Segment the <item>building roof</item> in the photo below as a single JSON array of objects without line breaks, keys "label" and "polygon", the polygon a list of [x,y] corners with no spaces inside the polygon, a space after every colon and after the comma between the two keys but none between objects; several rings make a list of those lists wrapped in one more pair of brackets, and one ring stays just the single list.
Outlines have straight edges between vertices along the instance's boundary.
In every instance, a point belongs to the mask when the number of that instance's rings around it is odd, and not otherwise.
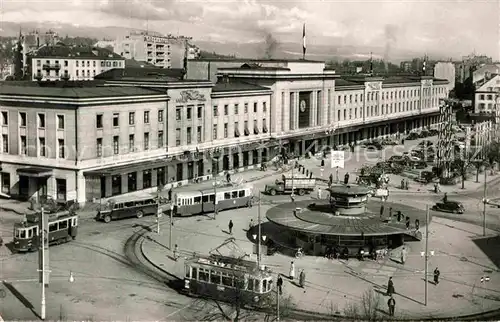
[{"label": "building roof", "polygon": [[154,65],[147,62],[142,61],[138,61],[134,59],[126,59],[125,62],[125,67],[136,68],[158,68],[158,67]]},{"label": "building roof", "polygon": [[359,82],[350,80],[348,80],[341,78],[339,78],[335,80],[335,87],[348,86],[359,86],[359,85],[363,86],[363,82]]},{"label": "building roof", "polygon": [[227,81],[223,81],[225,80],[217,82],[213,88],[212,87],[212,92],[221,92],[244,91],[269,91],[270,89],[266,87],[261,86],[248,83],[242,81],[238,81],[234,80]]},{"label": "building roof", "polygon": [[122,69],[112,69],[95,76],[94,79],[105,80],[123,80],[127,79],[144,80],[161,80],[170,81],[181,80],[184,74],[183,69],[169,69],[154,67],[149,67],[145,68],[141,67],[126,67]]},{"label": "building roof", "polygon": [[281,63],[285,62],[296,63],[300,62],[311,63],[319,63],[324,64],[324,61],[307,60],[299,59],[284,59],[286,58],[280,59],[258,59],[250,58],[252,59],[246,58],[197,58],[191,60],[196,61],[205,61],[209,62],[213,61],[230,62],[236,62],[249,63],[253,62],[258,63],[258,62],[267,63]]},{"label": "building roof", "polygon": [[95,59],[118,60],[124,60],[124,58],[105,48],[95,47],[72,46],[62,45],[46,45],[41,47],[32,54],[34,58],[43,58],[47,57],[62,58],[72,58],[76,59],[80,58],[85,59]]},{"label": "building roof", "polygon": [[145,95],[154,95],[165,94],[158,91],[141,87],[130,87],[108,86],[103,86],[101,82],[39,82],[26,81],[24,82],[0,82],[0,95],[11,96],[31,96],[46,97],[69,98],[86,98],[140,96]]},{"label": "building roof", "polygon": [[[239,67],[242,69],[262,70],[278,71],[279,70],[286,71],[290,71],[290,69],[285,67],[275,67],[261,66],[260,64],[256,63],[246,63]],[[221,70],[226,69],[224,68],[218,68]],[[229,69],[235,69],[233,68],[226,68]]]}]

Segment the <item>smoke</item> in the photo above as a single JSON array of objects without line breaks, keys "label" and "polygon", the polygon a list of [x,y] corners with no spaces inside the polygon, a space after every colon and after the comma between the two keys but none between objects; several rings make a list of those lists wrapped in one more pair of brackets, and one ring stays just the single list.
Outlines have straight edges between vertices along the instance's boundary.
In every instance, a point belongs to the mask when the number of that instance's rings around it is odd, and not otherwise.
[{"label": "smoke", "polygon": [[267,33],[265,37],[265,39],[264,46],[265,46],[264,50],[265,58],[270,59],[272,59],[275,55],[279,44],[277,40],[275,39],[271,33]]},{"label": "smoke", "polygon": [[397,41],[398,27],[394,25],[385,25],[385,48],[384,57],[386,72],[388,69],[389,60],[391,57],[391,52],[392,48],[396,45]]}]

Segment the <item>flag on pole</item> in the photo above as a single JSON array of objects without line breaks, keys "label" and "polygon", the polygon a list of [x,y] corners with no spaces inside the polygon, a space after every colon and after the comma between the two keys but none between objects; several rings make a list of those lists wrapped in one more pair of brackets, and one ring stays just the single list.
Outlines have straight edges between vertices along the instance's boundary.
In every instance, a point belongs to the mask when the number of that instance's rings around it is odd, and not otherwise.
[{"label": "flag on pole", "polygon": [[303,59],[305,59],[306,47],[306,31],[305,22],[303,25]]}]

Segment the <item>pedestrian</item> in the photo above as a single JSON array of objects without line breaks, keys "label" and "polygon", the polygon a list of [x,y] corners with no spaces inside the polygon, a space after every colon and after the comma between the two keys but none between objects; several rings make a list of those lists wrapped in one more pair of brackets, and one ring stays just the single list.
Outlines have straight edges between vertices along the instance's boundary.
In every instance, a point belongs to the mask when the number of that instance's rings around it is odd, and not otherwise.
[{"label": "pedestrian", "polygon": [[434,271],[434,284],[437,285],[439,284],[439,280],[440,272],[437,266]]},{"label": "pedestrian", "polygon": [[226,175],[226,179],[229,184],[231,181],[231,176],[229,172],[227,172]]},{"label": "pedestrian", "polygon": [[384,205],[382,204],[380,208],[380,218],[382,219],[384,212]]},{"label": "pedestrian", "polygon": [[409,230],[410,226],[410,218],[408,215],[406,218],[406,229]]},{"label": "pedestrian", "polygon": [[321,188],[318,188],[318,199],[321,199],[322,197],[322,193]]},{"label": "pedestrian", "polygon": [[173,253],[174,257],[174,260],[177,261],[178,257],[178,246],[179,245],[175,244]]},{"label": "pedestrian", "polygon": [[168,197],[169,201],[172,201],[172,188],[170,188],[168,192]]},{"label": "pedestrian", "polygon": [[333,183],[333,174],[330,174],[329,179],[329,185],[331,186]]},{"label": "pedestrian", "polygon": [[447,203],[448,199],[447,193],[445,191],[443,198],[443,202],[446,203]]},{"label": "pedestrian", "polygon": [[311,170],[309,178],[310,177],[312,180],[313,175],[312,171]]},{"label": "pedestrian", "polygon": [[321,167],[324,167],[325,165],[325,161],[323,158],[321,161]]},{"label": "pedestrian", "polygon": [[304,288],[306,275],[305,274],[304,270],[302,269],[299,276],[299,284],[301,288]]},{"label": "pedestrian", "polygon": [[229,229],[229,234],[233,235],[232,234],[232,230],[234,225],[233,224],[232,220],[230,220],[229,223],[228,227]]},{"label": "pedestrian", "polygon": [[344,184],[347,185],[349,181],[349,173],[346,173],[344,177]]},{"label": "pedestrian", "polygon": [[401,251],[401,263],[404,265],[405,264],[407,252],[405,247],[404,245]]},{"label": "pedestrian", "polygon": [[417,232],[419,229],[419,219],[416,219],[415,222],[415,228]]},{"label": "pedestrian", "polygon": [[398,211],[397,214],[397,221],[400,222],[402,220],[403,216],[402,212],[400,211]]},{"label": "pedestrian", "polygon": [[392,297],[392,293],[393,294],[395,293],[395,289],[394,284],[392,280],[392,277],[389,277],[389,279],[387,289],[387,295]]},{"label": "pedestrian", "polygon": [[405,188],[405,183],[404,179],[401,179],[401,185],[400,186],[401,190],[404,190]]},{"label": "pedestrian", "polygon": [[282,295],[282,291],[283,281],[281,274],[278,275],[277,284],[279,295]]},{"label": "pedestrian", "polygon": [[392,218],[393,214],[392,211],[392,207],[390,207],[389,212],[389,218]]},{"label": "pedestrian", "polygon": [[391,296],[388,301],[389,313],[390,316],[394,316],[395,307],[396,303],[392,295]]},{"label": "pedestrian", "polygon": [[294,261],[291,261],[289,273],[289,278],[292,280],[294,280],[295,276],[295,266]]},{"label": "pedestrian", "polygon": [[249,226],[249,232],[254,226],[254,224],[253,219],[250,219]]},{"label": "pedestrian", "polygon": [[405,190],[409,190],[409,181],[408,178],[405,182]]}]

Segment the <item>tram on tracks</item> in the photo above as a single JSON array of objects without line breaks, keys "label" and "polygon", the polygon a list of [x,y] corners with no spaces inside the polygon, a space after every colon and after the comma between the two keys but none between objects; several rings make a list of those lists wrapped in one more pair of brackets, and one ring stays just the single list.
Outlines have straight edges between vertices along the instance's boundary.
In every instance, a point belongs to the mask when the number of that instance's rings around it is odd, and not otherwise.
[{"label": "tram on tracks", "polygon": [[[44,215],[49,216],[48,221],[47,235],[49,245],[65,243],[75,239],[78,231],[78,214],[71,212],[61,212],[63,213],[47,214]],[[41,217],[39,213],[34,214],[27,214],[25,220],[19,223],[14,223],[14,228],[13,249],[18,252],[30,252],[38,250],[40,243],[39,225]]]},{"label": "tram on tracks", "polygon": [[227,185],[210,189],[194,191],[180,192],[175,193],[173,197],[173,214],[179,216],[185,216],[201,214],[214,212],[215,210],[220,211],[230,209],[245,207],[251,207],[253,198],[253,189],[251,185],[239,185],[227,184]]},{"label": "tram on tracks", "polygon": [[274,279],[272,273],[269,269],[259,267],[255,262],[232,257],[212,254],[208,256],[198,256],[185,262],[184,293],[191,296],[215,299],[225,301],[231,301],[238,297],[246,306],[260,308],[265,308],[272,305],[273,293],[276,292]]}]

